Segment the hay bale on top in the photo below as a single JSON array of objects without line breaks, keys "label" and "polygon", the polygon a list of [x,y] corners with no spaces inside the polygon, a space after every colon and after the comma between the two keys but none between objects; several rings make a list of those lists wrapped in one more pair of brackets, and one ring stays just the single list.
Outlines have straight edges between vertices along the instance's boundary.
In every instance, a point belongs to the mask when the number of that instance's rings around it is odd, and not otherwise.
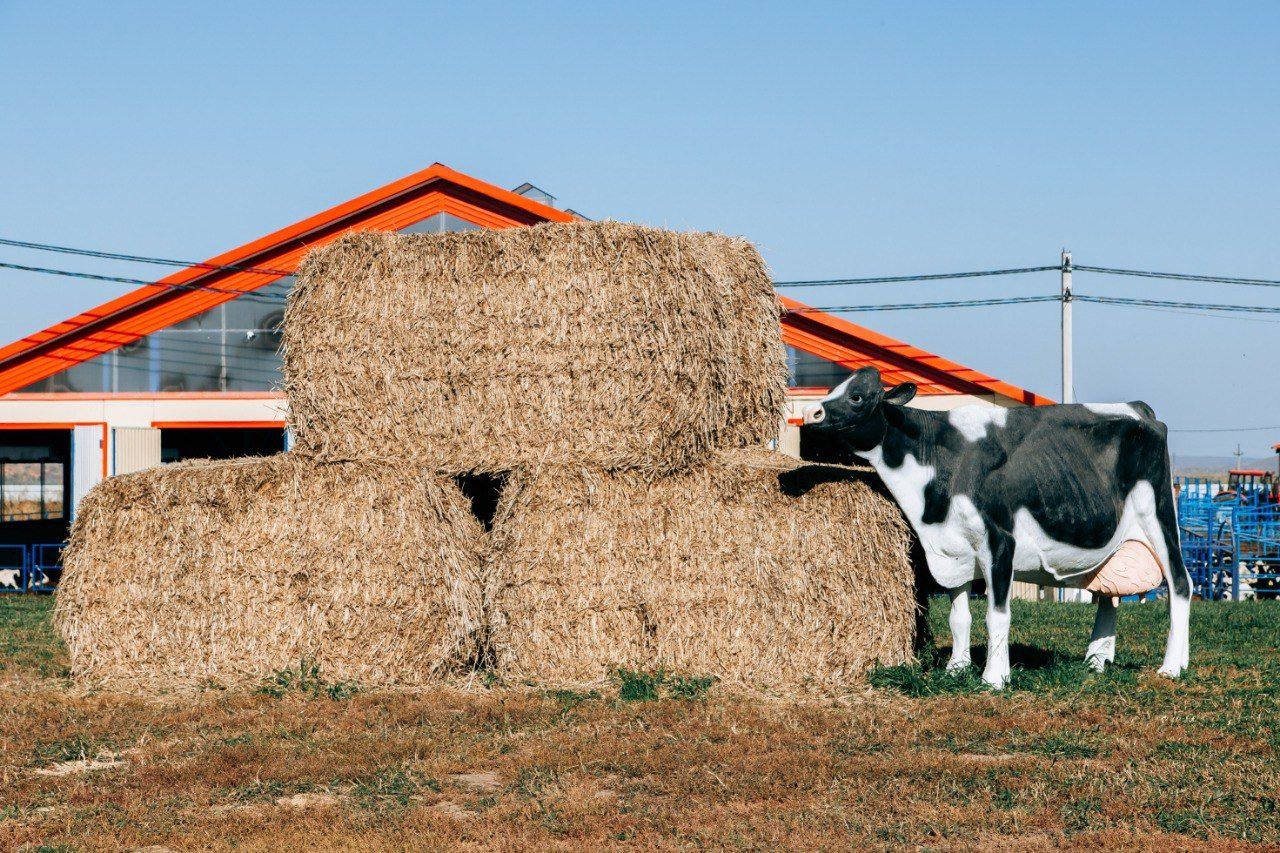
[{"label": "hay bale on top", "polygon": [[714,234],[684,233],[602,221],[437,235],[354,233],[308,255],[285,312],[283,357],[296,451],[322,458],[402,460],[406,453],[448,472],[502,472],[530,464],[577,465],[609,470],[631,468],[666,473],[702,461],[713,448],[757,445],[775,436],[784,399],[786,374],[775,295],[761,257],[747,242]]},{"label": "hay bale on top", "polygon": [[396,468],[349,465],[312,466],[290,454],[263,459],[183,463],[112,478],[93,489],[78,508],[56,607],[56,624],[69,649],[73,675],[84,682],[146,693],[208,684],[240,685],[307,660],[319,664],[322,678],[376,684],[424,685],[461,668],[473,649],[482,616],[479,577],[483,532],[451,480]]},{"label": "hay bale on top", "polygon": [[911,658],[915,604],[908,529],[895,505],[870,483],[870,474],[827,466],[804,466],[781,455],[761,450],[732,453],[688,473],[651,480],[633,473],[606,474],[560,471],[514,477],[498,515],[491,572],[494,594],[489,608],[494,653],[505,675],[548,683],[596,683],[616,667],[666,668],[684,674],[717,676],[731,685],[769,692],[839,693],[860,681],[869,665],[903,663]]}]

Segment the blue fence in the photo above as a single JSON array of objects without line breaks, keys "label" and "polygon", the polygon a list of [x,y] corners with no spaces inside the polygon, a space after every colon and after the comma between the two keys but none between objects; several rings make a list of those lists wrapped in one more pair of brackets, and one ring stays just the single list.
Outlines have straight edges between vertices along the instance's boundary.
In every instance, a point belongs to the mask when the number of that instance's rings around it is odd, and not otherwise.
[{"label": "blue fence", "polygon": [[0,593],[44,593],[53,592],[60,582],[62,573],[62,555],[64,547],[63,543],[46,543],[42,544],[0,544]]},{"label": "blue fence", "polygon": [[1179,537],[1183,558],[1191,574],[1195,592],[1207,600],[1258,598],[1275,598],[1280,591],[1280,504],[1269,502],[1267,492],[1256,490],[1232,489],[1227,484],[1197,478],[1181,478],[1177,481]]}]

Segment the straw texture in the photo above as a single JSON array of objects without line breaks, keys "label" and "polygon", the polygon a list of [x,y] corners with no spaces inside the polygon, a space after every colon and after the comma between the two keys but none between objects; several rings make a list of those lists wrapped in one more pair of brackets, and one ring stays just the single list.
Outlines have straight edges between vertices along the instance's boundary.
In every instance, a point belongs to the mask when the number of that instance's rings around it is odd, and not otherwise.
[{"label": "straw texture", "polygon": [[859,683],[869,665],[903,663],[911,658],[915,604],[910,533],[896,507],[873,484],[868,473],[829,466],[806,466],[774,452],[758,450],[729,453],[686,473],[651,480],[633,473],[550,470],[513,476],[495,524],[493,555],[489,564],[491,651],[505,676],[551,684],[599,683],[614,667],[665,668],[685,674],[714,675],[731,686],[772,693],[839,693]]},{"label": "straw texture", "polygon": [[56,623],[70,651],[73,677],[85,683],[147,693],[212,685],[252,684],[266,675],[309,659],[320,666],[322,678],[374,684],[422,685],[461,670],[474,649],[482,615],[479,577],[483,531],[451,480],[397,468],[348,465],[313,466],[290,454],[263,459],[179,463],[112,478],[95,487],[78,508],[56,606]]},{"label": "straw texture", "polygon": [[283,336],[284,368],[297,452],[325,459],[417,459],[446,472],[501,472],[527,465],[562,465],[668,473],[705,460],[713,449],[759,445],[776,435],[786,386],[785,358],[770,278],[757,251],[744,241],[713,234],[679,233],[611,221],[434,235],[369,233],[351,234],[306,256],[287,308]]}]

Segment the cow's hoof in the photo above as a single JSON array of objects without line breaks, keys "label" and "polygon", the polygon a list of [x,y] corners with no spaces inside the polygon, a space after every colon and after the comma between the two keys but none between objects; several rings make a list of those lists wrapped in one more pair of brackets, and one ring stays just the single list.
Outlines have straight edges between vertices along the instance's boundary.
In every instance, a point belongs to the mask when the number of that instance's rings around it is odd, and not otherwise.
[{"label": "cow's hoof", "polygon": [[1158,670],[1158,674],[1173,679],[1179,679],[1183,672],[1183,668],[1180,666],[1172,664],[1165,664]]},{"label": "cow's hoof", "polygon": [[984,673],[982,680],[994,690],[1002,690],[1006,687],[1008,680],[1008,675],[996,675]]},{"label": "cow's hoof", "polygon": [[959,675],[968,671],[972,663],[968,660],[952,660],[947,664],[945,672],[949,675]]},{"label": "cow's hoof", "polygon": [[1104,655],[1098,654],[1089,656],[1086,660],[1086,663],[1089,668],[1098,673],[1101,673],[1105,671],[1108,661]]}]

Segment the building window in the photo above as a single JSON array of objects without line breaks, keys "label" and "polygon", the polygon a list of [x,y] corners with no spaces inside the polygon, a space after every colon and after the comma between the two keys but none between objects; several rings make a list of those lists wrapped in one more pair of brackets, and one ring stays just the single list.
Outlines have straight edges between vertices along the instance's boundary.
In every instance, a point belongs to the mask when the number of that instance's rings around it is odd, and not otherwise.
[{"label": "building window", "polygon": [[853,370],[793,347],[787,346],[787,362],[789,374],[789,386],[795,388],[831,388],[839,384],[851,374]]},{"label": "building window", "polygon": [[0,461],[0,522],[58,519],[64,517],[64,485],[65,467],[63,462],[46,460],[32,461],[16,461],[5,459]]}]

